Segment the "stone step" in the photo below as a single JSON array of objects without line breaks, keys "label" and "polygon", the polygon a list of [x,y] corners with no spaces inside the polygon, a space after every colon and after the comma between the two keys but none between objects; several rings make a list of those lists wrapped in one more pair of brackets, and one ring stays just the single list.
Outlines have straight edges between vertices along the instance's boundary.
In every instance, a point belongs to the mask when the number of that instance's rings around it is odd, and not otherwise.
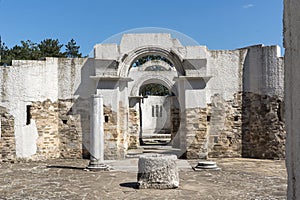
[{"label": "stone step", "polygon": [[162,141],[167,142],[171,140],[171,138],[158,138],[154,137],[152,138],[144,138],[142,139],[144,143],[145,142],[149,142]]},{"label": "stone step", "polygon": [[144,133],[143,132],[142,137],[143,142],[154,142],[156,141],[167,142],[171,140],[171,134],[162,134],[148,133]]},{"label": "stone step", "polygon": [[163,137],[161,138],[171,137],[171,134],[163,134],[153,133],[150,133],[146,134],[142,134],[142,138],[147,138],[156,137],[158,138]]}]

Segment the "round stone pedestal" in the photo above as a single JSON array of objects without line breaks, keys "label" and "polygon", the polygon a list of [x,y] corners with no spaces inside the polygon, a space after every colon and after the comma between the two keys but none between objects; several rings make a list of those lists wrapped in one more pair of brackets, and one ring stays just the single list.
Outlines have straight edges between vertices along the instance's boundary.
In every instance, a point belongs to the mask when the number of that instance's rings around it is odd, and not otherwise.
[{"label": "round stone pedestal", "polygon": [[149,155],[144,155],[140,156],[138,164],[138,174],[137,178],[138,182],[138,189],[167,189],[177,188],[179,185],[179,180],[178,169],[176,161],[177,159],[176,155],[158,154],[153,154]]},{"label": "round stone pedestal", "polygon": [[219,169],[216,164],[216,162],[212,161],[199,161],[196,167],[194,167],[192,168],[196,171],[199,170],[219,170]]}]

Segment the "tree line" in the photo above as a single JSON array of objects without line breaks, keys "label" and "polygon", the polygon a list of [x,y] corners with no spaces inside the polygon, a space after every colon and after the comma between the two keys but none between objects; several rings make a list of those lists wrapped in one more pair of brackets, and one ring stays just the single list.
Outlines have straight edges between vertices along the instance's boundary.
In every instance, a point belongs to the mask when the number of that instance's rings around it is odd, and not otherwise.
[{"label": "tree line", "polygon": [[[33,42],[30,40],[25,41],[21,41],[21,45],[16,45],[11,48],[7,47],[4,42],[2,42],[0,37],[0,65],[11,65],[13,60],[43,60],[47,57],[71,58],[78,58],[82,57],[82,53],[79,52],[80,46],[77,45],[75,40],[71,39],[66,45],[60,43],[58,39],[46,39],[38,43]],[[63,46],[66,48],[62,51]]]}]

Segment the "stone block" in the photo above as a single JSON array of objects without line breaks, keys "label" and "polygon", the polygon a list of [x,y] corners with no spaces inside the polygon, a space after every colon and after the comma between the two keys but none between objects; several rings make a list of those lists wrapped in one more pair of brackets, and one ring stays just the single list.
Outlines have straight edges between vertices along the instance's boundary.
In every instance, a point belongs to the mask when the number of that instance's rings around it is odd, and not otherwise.
[{"label": "stone block", "polygon": [[168,155],[154,154],[146,155],[140,156],[138,164],[138,177],[137,175],[138,185],[139,189],[168,189],[177,188],[179,185],[179,178],[178,169],[176,161],[177,159],[176,155]]}]

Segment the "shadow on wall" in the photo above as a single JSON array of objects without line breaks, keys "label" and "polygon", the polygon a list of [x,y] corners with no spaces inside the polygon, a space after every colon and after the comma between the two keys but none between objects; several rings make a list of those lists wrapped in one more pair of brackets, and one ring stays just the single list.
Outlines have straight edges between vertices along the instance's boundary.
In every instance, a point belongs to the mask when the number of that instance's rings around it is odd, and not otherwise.
[{"label": "shadow on wall", "polygon": [[97,82],[89,77],[95,75],[94,66],[94,60],[90,58],[87,58],[82,67],[80,72],[81,76],[80,84],[75,92],[75,98],[71,98],[72,106],[66,114],[68,118],[72,118],[74,116],[79,116],[78,122],[71,127],[78,129],[77,132],[78,136],[82,135],[82,158],[89,158],[89,147],[90,127],[90,123],[91,101],[91,95],[96,93],[97,87]]}]

